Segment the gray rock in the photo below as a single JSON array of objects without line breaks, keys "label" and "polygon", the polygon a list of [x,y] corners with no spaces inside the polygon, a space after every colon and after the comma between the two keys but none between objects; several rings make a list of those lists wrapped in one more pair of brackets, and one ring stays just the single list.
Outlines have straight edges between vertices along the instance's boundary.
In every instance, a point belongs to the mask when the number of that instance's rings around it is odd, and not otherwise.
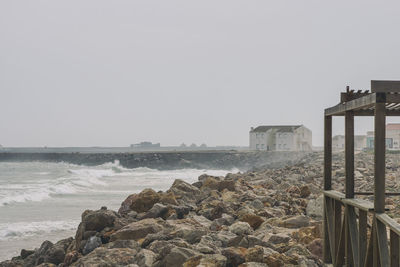
[{"label": "gray rock", "polygon": [[306,208],[306,214],[311,217],[317,218],[318,219],[322,218],[323,214],[323,195],[320,195],[318,198],[309,200],[309,201]]},{"label": "gray rock", "polygon": [[229,229],[230,231],[235,234],[240,235],[246,234],[250,234],[254,231],[253,230],[247,222],[237,222],[233,224],[229,227]]},{"label": "gray rock", "polygon": [[155,203],[152,208],[143,215],[144,216],[139,217],[140,221],[142,219],[149,218],[153,218],[164,217],[164,216],[168,211],[168,210],[167,206],[164,205],[159,203]]},{"label": "gray rock", "polygon": [[145,237],[149,234],[154,233],[156,233],[162,230],[164,228],[160,225],[160,221],[159,221],[155,219],[145,219],[140,221],[129,224],[119,230],[113,234],[111,236],[111,241],[120,240],[137,240]]},{"label": "gray rock", "polygon": [[193,256],[199,254],[193,250],[185,248],[178,247],[174,247],[170,252],[164,259],[164,262],[165,266],[182,266],[187,260]]},{"label": "gray rock", "polygon": [[156,255],[153,251],[145,249],[143,249],[136,255],[135,260],[138,265],[142,267],[151,267],[156,260]]},{"label": "gray rock", "polygon": [[118,248],[108,249],[103,247],[99,247],[84,257],[81,258],[77,261],[70,265],[71,267],[92,266],[126,266],[130,264],[136,264],[135,258],[137,251],[132,249],[126,248]]},{"label": "gray rock", "polygon": [[287,219],[282,222],[282,226],[288,228],[299,228],[309,226],[310,222],[310,218],[306,217],[308,216],[301,215],[297,215],[299,216],[292,217]]},{"label": "gray rock", "polygon": [[84,247],[81,254],[86,255],[88,254],[98,247],[100,247],[102,245],[101,238],[96,236],[93,236],[89,238]]},{"label": "gray rock", "polygon": [[275,234],[270,237],[268,241],[274,244],[288,243],[290,239],[290,237],[288,235],[284,234]]}]

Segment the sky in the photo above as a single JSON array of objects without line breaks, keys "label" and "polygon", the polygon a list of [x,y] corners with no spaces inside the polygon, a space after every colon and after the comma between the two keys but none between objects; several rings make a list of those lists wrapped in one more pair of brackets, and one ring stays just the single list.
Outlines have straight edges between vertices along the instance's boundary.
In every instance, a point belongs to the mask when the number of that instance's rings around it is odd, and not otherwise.
[{"label": "sky", "polygon": [[[323,144],[323,110],[339,103],[339,95],[348,85],[355,89],[370,89],[370,80],[400,79],[400,1],[322,1],[318,0],[268,1],[262,0],[142,1],[76,0],[60,1],[0,0],[0,144],[4,146],[125,146],[143,141],[159,142],[163,145],[195,144],[248,146],[250,127],[261,125],[303,124],[312,130],[314,146]],[[373,119],[356,118],[356,135],[373,129]],[[334,118],[334,134],[343,134],[344,120]]]}]

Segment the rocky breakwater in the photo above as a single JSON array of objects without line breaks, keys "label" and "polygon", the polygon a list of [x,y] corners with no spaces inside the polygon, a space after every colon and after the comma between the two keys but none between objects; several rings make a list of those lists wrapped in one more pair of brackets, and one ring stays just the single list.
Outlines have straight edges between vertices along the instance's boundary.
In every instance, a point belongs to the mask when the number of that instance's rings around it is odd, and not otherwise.
[{"label": "rocky breakwater", "polygon": [[254,266],[321,266],[322,247],[321,234],[321,217],[322,207],[316,199],[320,195],[321,173],[320,157],[308,165],[303,164],[275,170],[266,170],[235,174],[229,174],[224,177],[200,176],[197,182],[190,184],[177,179],[167,192],[157,192],[148,188],[139,193],[128,196],[118,211],[111,211],[104,207],[97,211],[88,210],[84,212],[75,237],[62,240],[54,244],[46,240],[37,250],[21,250],[21,255],[10,260],[0,263],[2,267],[22,266],[189,266]]}]

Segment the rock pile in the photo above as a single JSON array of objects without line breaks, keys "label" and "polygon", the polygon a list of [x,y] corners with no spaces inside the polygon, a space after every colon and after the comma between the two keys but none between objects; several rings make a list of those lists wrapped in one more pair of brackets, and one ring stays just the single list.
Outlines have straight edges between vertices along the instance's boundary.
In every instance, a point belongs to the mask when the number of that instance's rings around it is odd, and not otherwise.
[{"label": "rock pile", "polygon": [[[4,262],[0,266],[159,266],[207,266],[211,267],[226,266],[256,267],[261,266],[322,266],[322,243],[321,234],[322,200],[321,193],[323,160],[322,153],[316,153],[306,161],[279,169],[260,169],[244,173],[229,174],[224,177],[217,177],[205,175],[200,176],[197,182],[190,184],[177,179],[167,192],[157,192],[151,189],[146,189],[139,193],[128,196],[117,213],[104,207],[96,211],[88,210],[84,212],[75,237],[59,241],[55,245],[46,240],[40,248],[32,251],[22,250],[20,256]],[[363,188],[369,186],[366,178],[370,173],[369,165],[363,159],[358,161],[356,170],[364,176],[358,180]],[[343,178],[339,176],[333,183],[339,190],[343,188]],[[342,166],[334,162],[335,175],[342,173]],[[334,158],[339,161],[343,159],[341,154]],[[362,157],[371,158],[368,153]],[[367,185],[361,184],[365,180]]]}]

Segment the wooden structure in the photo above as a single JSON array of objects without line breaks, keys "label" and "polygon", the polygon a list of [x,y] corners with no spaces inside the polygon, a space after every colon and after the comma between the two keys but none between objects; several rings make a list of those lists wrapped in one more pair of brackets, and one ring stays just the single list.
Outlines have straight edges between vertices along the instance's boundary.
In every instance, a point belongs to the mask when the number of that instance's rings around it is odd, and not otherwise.
[{"label": "wooden structure", "polygon": [[[339,104],[333,107],[325,109],[324,126],[324,229],[324,254],[323,259],[324,263],[330,263],[334,266],[374,266],[391,267],[400,266],[399,259],[399,247],[400,225],[385,213],[385,197],[392,194],[385,193],[385,126],[386,116],[400,116],[400,81],[371,81],[371,92],[350,90],[347,86],[347,91],[341,94],[341,100]],[[374,140],[374,192],[355,192],[354,177],[354,116],[374,116],[374,129],[375,133]],[[345,193],[337,192],[332,189],[332,116],[345,116]],[[354,197],[358,195],[374,195],[374,203]]]}]

